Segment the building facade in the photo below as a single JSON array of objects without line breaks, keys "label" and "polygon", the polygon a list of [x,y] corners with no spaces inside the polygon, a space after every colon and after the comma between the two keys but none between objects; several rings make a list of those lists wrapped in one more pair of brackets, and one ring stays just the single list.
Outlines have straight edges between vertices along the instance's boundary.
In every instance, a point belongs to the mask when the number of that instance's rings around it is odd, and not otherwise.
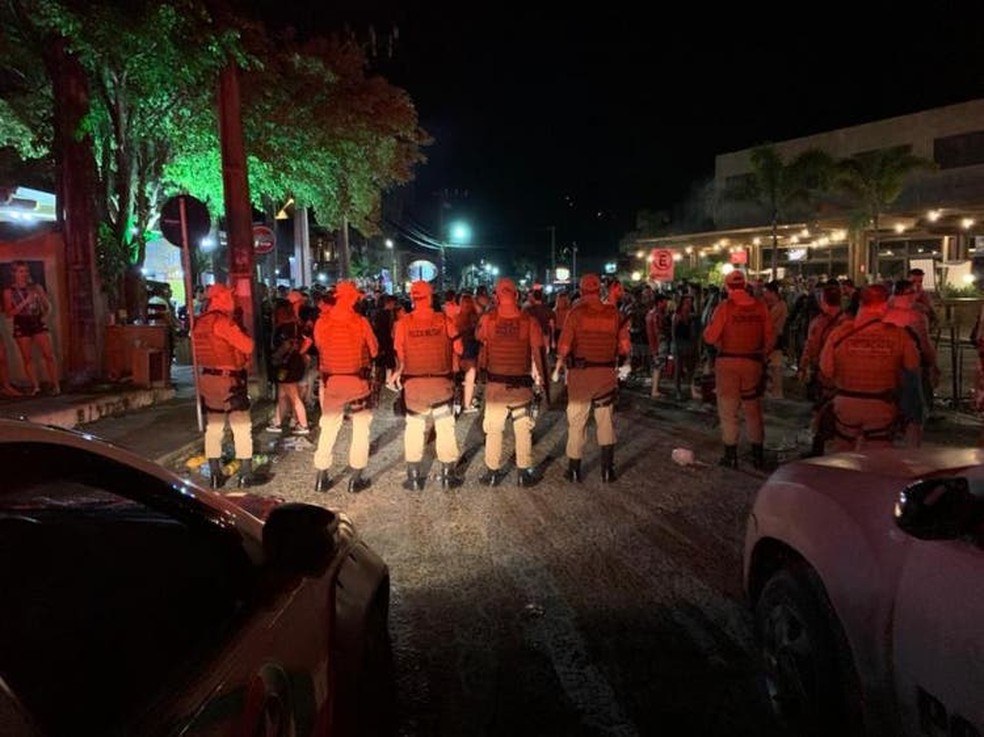
[{"label": "building facade", "polygon": [[[898,278],[915,266],[925,269],[929,288],[965,287],[984,276],[984,264],[975,269],[977,255],[984,262],[984,98],[771,144],[787,164],[801,153],[819,148],[836,160],[882,149],[899,148],[935,164],[933,169],[917,169],[907,176],[902,193],[879,214],[877,231],[870,223],[859,225],[856,215],[861,206],[832,191],[788,211],[777,227],[777,276],[832,278],[852,277],[857,283]],[[652,249],[673,249],[677,259],[696,267],[724,260],[745,266],[750,272],[771,276],[773,237],[770,213],[762,205],[728,195],[740,189],[743,180],[753,176],[752,148],[718,155],[715,160],[713,230],[637,239],[630,249],[644,260]]]}]

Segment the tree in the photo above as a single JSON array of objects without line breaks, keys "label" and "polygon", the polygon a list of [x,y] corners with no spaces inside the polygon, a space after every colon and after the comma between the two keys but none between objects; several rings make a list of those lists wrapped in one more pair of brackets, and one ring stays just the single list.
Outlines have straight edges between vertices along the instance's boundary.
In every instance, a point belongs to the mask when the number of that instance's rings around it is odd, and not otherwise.
[{"label": "tree", "polygon": [[874,243],[877,251],[880,239],[879,232],[880,217],[900,195],[909,175],[918,170],[931,170],[936,168],[935,162],[912,154],[907,146],[897,146],[858,154],[836,162],[833,184],[839,190],[853,199],[857,207],[854,219],[855,226],[860,228],[871,227],[874,233]]},{"label": "tree", "polygon": [[772,243],[771,262],[772,280],[777,278],[778,242],[778,226],[790,207],[797,202],[808,202],[814,193],[828,188],[835,161],[825,152],[818,149],[809,149],[787,163],[773,145],[767,144],[754,148],[751,154],[752,176],[744,187],[734,195],[739,199],[756,201],[767,209],[770,218]]}]

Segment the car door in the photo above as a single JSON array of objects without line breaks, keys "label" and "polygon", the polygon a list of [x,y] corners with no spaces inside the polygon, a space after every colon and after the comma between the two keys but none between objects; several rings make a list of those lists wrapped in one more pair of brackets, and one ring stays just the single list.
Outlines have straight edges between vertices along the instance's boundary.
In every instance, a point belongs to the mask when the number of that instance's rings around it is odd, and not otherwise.
[{"label": "car door", "polygon": [[905,735],[924,736],[951,735],[955,737],[974,737],[984,734],[984,701],[981,697],[981,686],[984,682],[984,554],[977,539],[927,540],[912,538],[909,552],[901,573],[897,592],[892,643],[895,665],[896,690]]},{"label": "car door", "polygon": [[326,658],[327,619],[315,620],[324,614],[327,596],[318,597],[314,581],[271,581],[247,555],[240,534],[225,516],[157,477],[118,460],[55,443],[17,443],[0,446],[0,465],[9,470],[0,494],[0,583],[16,605],[0,608],[0,672],[47,734],[167,734],[212,735],[255,734],[288,737],[313,733],[317,723],[316,705],[327,687],[315,688],[316,666]]}]

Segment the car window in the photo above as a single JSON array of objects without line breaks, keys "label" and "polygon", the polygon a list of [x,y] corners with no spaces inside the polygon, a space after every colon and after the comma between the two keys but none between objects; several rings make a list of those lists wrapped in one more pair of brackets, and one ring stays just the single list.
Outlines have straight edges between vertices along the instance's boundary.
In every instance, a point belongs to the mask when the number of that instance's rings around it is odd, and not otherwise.
[{"label": "car window", "polygon": [[155,478],[117,462],[81,450],[46,444],[0,444],[0,467],[7,469],[0,491],[0,587],[5,603],[0,609],[0,674],[47,734],[107,734],[153,698],[161,684],[191,667],[235,627],[251,586],[252,569],[238,540],[204,514],[173,498],[180,495]]}]

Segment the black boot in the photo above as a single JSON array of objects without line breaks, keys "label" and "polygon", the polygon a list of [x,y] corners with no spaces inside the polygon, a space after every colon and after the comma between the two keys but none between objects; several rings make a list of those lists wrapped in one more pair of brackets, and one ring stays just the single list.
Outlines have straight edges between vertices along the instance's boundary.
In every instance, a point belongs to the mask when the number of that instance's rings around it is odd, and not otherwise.
[{"label": "black boot", "polygon": [[253,485],[255,481],[255,477],[252,466],[252,458],[240,459],[240,466],[238,474],[238,488],[244,488],[249,487]]},{"label": "black boot", "polygon": [[764,449],[763,444],[753,444],[751,445],[752,455],[752,466],[757,470],[763,470],[765,465],[764,456]]},{"label": "black boot", "polygon": [[332,487],[334,480],[331,478],[327,469],[320,469],[316,471],[316,476],[315,491],[325,493]]},{"label": "black boot", "polygon": [[737,445],[726,445],[724,448],[724,456],[719,460],[719,465],[728,468],[738,469]]},{"label": "black boot", "polygon": [[479,482],[485,486],[494,487],[499,485],[506,476],[505,472],[499,469],[489,469],[479,478]]},{"label": "black boot", "polygon": [[223,474],[223,469],[221,460],[212,458],[213,459],[208,459],[208,463],[210,471],[210,489],[217,489],[222,488],[226,480]]},{"label": "black boot", "polygon": [[527,488],[535,486],[540,480],[533,467],[517,469],[517,485],[521,487]]},{"label": "black boot", "polygon": [[407,478],[402,487],[411,491],[419,491],[423,490],[424,486],[425,477],[421,475],[418,463],[407,464]]},{"label": "black boot", "polygon": [[441,474],[440,478],[442,488],[446,489],[452,489],[460,487],[464,481],[461,477],[457,476],[455,472],[455,463],[442,463]]},{"label": "black boot", "polygon": [[371,479],[367,478],[362,475],[363,469],[353,469],[348,485],[348,493],[358,493],[368,488],[371,484]]},{"label": "black boot", "polygon": [[820,433],[815,433],[812,438],[810,453],[810,457],[820,457],[824,455],[825,451],[825,437]]},{"label": "black boot", "polygon": [[564,477],[567,481],[576,482],[582,482],[583,478],[581,468],[581,459],[568,458],[568,468],[564,473]]},{"label": "black boot", "polygon": [[607,483],[614,482],[616,478],[614,463],[614,445],[606,445],[600,447],[601,453],[601,477],[602,481]]}]

